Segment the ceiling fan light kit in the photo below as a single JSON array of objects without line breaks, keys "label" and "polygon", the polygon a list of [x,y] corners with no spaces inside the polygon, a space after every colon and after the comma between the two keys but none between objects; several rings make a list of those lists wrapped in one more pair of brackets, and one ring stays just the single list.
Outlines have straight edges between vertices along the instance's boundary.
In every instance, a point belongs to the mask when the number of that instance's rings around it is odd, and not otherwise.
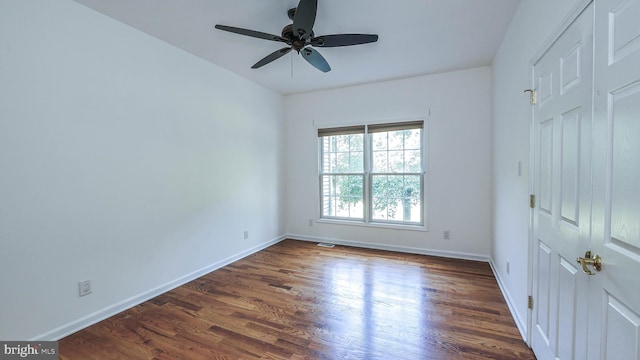
[{"label": "ceiling fan light kit", "polygon": [[301,0],[296,8],[289,9],[286,14],[294,23],[284,26],[280,36],[252,30],[224,25],[215,25],[216,29],[256,38],[284,43],[288,46],[275,51],[262,59],[252,66],[254,70],[272,62],[294,50],[299,54],[310,64],[322,72],[329,72],[331,68],[325,59],[314,47],[340,47],[372,43],[378,41],[378,35],[372,34],[342,34],[326,35],[315,37],[313,31],[317,10],[317,0]]}]

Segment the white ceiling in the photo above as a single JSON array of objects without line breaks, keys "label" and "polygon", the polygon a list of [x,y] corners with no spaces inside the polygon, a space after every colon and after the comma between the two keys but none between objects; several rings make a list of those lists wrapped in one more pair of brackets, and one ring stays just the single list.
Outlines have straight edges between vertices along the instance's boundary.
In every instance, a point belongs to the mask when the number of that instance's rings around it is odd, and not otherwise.
[{"label": "white ceiling", "polygon": [[314,32],[316,36],[340,33],[362,33],[379,35],[378,43],[336,48],[316,48],[330,64],[332,71],[324,74],[312,67],[297,53],[293,52],[259,69],[250,69],[252,65],[268,54],[283,47],[282,43],[248,37],[214,29],[215,24],[234,26],[279,35],[284,26],[291,23],[287,16],[287,10],[297,5],[298,0],[75,0],[78,2],[240,75],[283,94],[289,94],[442,72],[486,65],[490,65],[520,0],[319,0]]}]

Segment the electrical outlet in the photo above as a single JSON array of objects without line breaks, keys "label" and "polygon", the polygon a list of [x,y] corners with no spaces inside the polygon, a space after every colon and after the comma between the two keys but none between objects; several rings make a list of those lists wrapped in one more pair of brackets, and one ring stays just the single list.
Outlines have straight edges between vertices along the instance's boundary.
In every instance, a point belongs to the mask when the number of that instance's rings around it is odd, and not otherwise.
[{"label": "electrical outlet", "polygon": [[445,230],[443,233],[443,239],[448,240],[450,239],[450,232],[449,230]]},{"label": "electrical outlet", "polygon": [[249,238],[249,234],[248,230],[244,230],[244,240],[247,240]]},{"label": "electrical outlet", "polygon": [[308,226],[313,226],[313,219],[309,219],[308,222]]},{"label": "electrical outlet", "polygon": [[80,297],[88,295],[92,293],[92,289],[91,280],[84,280],[86,281],[81,281],[77,284],[79,284],[79,295]]},{"label": "electrical outlet", "polygon": [[510,262],[508,261],[506,261],[506,273],[509,274],[510,274]]}]

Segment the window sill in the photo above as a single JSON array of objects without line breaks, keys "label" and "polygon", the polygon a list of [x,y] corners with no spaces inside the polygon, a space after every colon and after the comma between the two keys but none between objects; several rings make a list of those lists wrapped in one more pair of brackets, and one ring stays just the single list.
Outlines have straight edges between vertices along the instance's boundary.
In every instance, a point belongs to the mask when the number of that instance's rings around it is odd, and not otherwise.
[{"label": "window sill", "polygon": [[316,223],[324,224],[341,225],[354,226],[374,228],[380,228],[398,230],[415,231],[428,232],[427,226],[423,225],[410,225],[387,223],[365,222],[335,219],[320,218],[316,220]]}]

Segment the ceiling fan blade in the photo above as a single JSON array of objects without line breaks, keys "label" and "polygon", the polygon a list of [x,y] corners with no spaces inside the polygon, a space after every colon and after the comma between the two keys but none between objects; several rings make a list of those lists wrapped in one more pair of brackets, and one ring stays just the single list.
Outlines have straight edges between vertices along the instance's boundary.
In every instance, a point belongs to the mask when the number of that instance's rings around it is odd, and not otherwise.
[{"label": "ceiling fan blade", "polygon": [[275,51],[259,61],[251,67],[254,69],[257,69],[289,53],[292,49],[291,47],[287,47]]},{"label": "ceiling fan blade", "polygon": [[289,43],[290,41],[280,36],[266,33],[252,30],[235,27],[223,25],[215,25],[215,28],[221,30],[230,32],[242,35],[279,42]]},{"label": "ceiling fan blade", "polygon": [[317,51],[309,47],[308,47],[301,50],[301,53],[304,59],[317,69],[325,73],[330,71],[331,69],[329,65],[322,55]]},{"label": "ceiling fan blade", "polygon": [[311,36],[313,27],[315,22],[316,15],[317,9],[317,0],[300,0],[298,7],[296,9],[293,24],[294,35],[298,37],[303,40],[307,39]]},{"label": "ceiling fan blade", "polygon": [[337,34],[335,35],[328,35],[320,36],[312,38],[310,44],[317,47],[335,47],[357,45],[371,43],[378,41],[378,35],[372,34]]}]

